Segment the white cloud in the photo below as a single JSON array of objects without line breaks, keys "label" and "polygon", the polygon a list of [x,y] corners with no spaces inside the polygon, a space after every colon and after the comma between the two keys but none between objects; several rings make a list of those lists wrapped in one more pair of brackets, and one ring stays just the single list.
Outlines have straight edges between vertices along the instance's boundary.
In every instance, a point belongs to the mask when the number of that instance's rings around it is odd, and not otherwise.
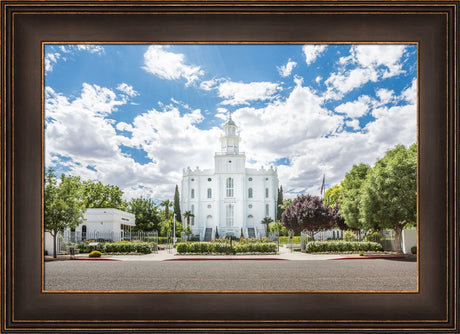
[{"label": "white cloud", "polygon": [[290,58],[287,64],[277,67],[277,69],[279,73],[282,77],[288,77],[297,64],[297,63],[293,61],[292,62]]},{"label": "white cloud", "polygon": [[319,55],[325,51],[327,47],[326,45],[304,45],[302,48],[305,58],[307,65],[309,65],[315,61]]},{"label": "white cloud", "polygon": [[346,126],[350,127],[354,130],[359,130],[360,128],[360,124],[358,119],[352,119],[354,120],[349,120],[345,122]]},{"label": "white cloud", "polygon": [[57,52],[55,53],[47,53],[45,57],[45,71],[47,72],[51,72],[53,69],[54,63],[55,65],[61,56],[59,52],[58,54]]},{"label": "white cloud", "polygon": [[124,93],[130,97],[138,96],[140,94],[132,88],[134,87],[125,83],[122,83],[117,86],[117,90],[118,90]]},{"label": "white cloud", "polygon": [[277,83],[265,82],[254,82],[248,83],[225,81],[218,86],[218,95],[225,100],[220,103],[224,105],[235,105],[248,104],[249,101],[255,101],[259,100],[262,101],[272,99],[276,93],[282,89]]},{"label": "white cloud", "polygon": [[303,147],[308,140],[333,134],[340,129],[343,123],[343,117],[335,114],[322,107],[323,100],[308,87],[303,87],[299,81],[296,86],[284,101],[273,101],[264,108],[257,109],[252,107],[240,108],[233,113],[233,118],[241,127],[242,145],[247,153],[249,160],[255,160],[259,164],[267,164],[283,157],[290,157],[298,152],[304,153]]},{"label": "white cloud", "polygon": [[144,55],[144,62],[145,66],[143,67],[146,71],[164,79],[171,80],[176,80],[182,78],[186,79],[188,85],[197,80],[205,73],[199,66],[187,65],[185,62],[185,55],[179,53],[167,52],[166,47],[155,45],[154,46],[150,46]]},{"label": "white cloud", "polygon": [[[372,165],[390,149],[399,144],[410,145],[416,141],[416,107],[412,104],[401,106],[381,107],[381,102],[364,95],[352,102],[341,104],[344,116],[332,113],[323,107],[324,99],[308,87],[304,87],[299,79],[296,86],[284,101],[277,100],[270,103],[264,108],[243,107],[233,112],[233,118],[239,127],[242,139],[240,149],[246,152],[247,159],[252,161],[251,166],[268,165],[279,159],[288,158],[291,164],[278,166],[278,174],[284,190],[294,192],[305,191],[319,195],[322,174],[326,174],[327,183],[331,186],[340,182],[353,165],[363,162]],[[374,119],[362,127],[358,118],[371,112]],[[393,101],[400,101],[399,97],[393,97]],[[382,91],[381,96],[390,96]],[[354,119],[344,120],[346,116]]]},{"label": "white cloud", "polygon": [[404,90],[401,97],[409,103],[415,105],[417,104],[417,81],[415,78],[412,82],[411,86]]},{"label": "white cloud", "polygon": [[336,107],[335,112],[343,114],[350,118],[359,118],[367,114],[371,105],[372,101],[370,97],[366,95],[362,95],[355,101],[347,102]]},{"label": "white cloud", "polygon": [[336,98],[341,98],[347,93],[358,87],[359,87],[370,81],[375,83],[379,78],[378,74],[374,69],[370,68],[359,68],[359,67],[345,72],[333,73],[325,82],[328,87],[328,90],[326,94],[331,94],[331,92],[338,93]]},{"label": "white cloud", "polygon": [[[60,45],[59,47],[47,46],[45,57],[45,71],[50,73],[53,69],[53,66],[59,61],[67,61],[67,58],[62,54],[74,54],[79,51],[85,51],[99,55],[101,55],[106,51],[103,47],[99,45],[92,45],[86,44],[84,45],[81,44],[77,45]],[[60,52],[55,52],[57,50]]]},{"label": "white cloud", "polygon": [[401,60],[406,49],[406,45],[353,45],[350,50],[350,55],[346,57],[341,57],[338,62],[341,67],[338,72],[332,73],[325,82],[328,88],[325,98],[339,99],[345,94],[369,82],[377,82],[378,80],[396,76],[403,73]]},{"label": "white cloud", "polygon": [[217,88],[219,84],[220,83],[225,81],[225,79],[221,78],[214,78],[214,79],[203,81],[200,84],[200,88],[206,91],[210,91]]},{"label": "white cloud", "polygon": [[321,82],[322,78],[321,76],[317,76],[315,80],[316,83],[319,84]]},{"label": "white cloud", "polygon": [[104,47],[100,45],[81,44],[77,45],[77,47],[78,51],[86,51],[90,53],[100,54],[98,55],[100,55],[104,53],[105,51]]},{"label": "white cloud", "polygon": [[[83,84],[80,97],[72,99],[56,92],[51,87],[46,87],[46,119],[45,142],[46,166],[65,168],[66,173],[80,176],[84,179],[97,179],[104,183],[115,184],[121,187],[127,199],[133,196],[149,196],[155,199],[172,198],[175,184],[180,184],[182,170],[185,166],[208,168],[213,166],[213,152],[219,149],[220,130],[216,128],[201,131],[198,127],[204,118],[200,110],[185,111],[171,105],[163,105],[161,110],[152,109],[139,115],[131,122],[115,122],[109,117],[127,102],[122,96],[118,96],[112,90],[94,85]],[[128,147],[144,153],[149,160],[145,163],[136,162],[123,147]],[[118,135],[116,130],[124,132]]]},{"label": "white cloud", "polygon": [[379,99],[381,104],[387,104],[393,102],[395,98],[394,95],[394,91],[383,88],[376,90],[376,95]]}]

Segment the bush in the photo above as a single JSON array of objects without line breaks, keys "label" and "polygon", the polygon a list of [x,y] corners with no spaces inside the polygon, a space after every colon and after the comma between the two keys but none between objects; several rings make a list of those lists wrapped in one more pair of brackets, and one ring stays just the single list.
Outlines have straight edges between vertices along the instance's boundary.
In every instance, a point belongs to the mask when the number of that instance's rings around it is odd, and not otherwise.
[{"label": "bush", "polygon": [[417,254],[417,246],[413,246],[412,248],[411,246],[411,253],[413,254]]},{"label": "bush", "polygon": [[345,231],[343,235],[343,240],[346,241],[350,242],[357,241],[358,239],[358,238],[354,232],[350,231]]},{"label": "bush", "polygon": [[313,241],[306,244],[306,253],[329,252],[355,252],[357,253],[367,251],[383,251],[383,248],[381,244],[373,242],[362,242],[330,241]]},{"label": "bush", "polygon": [[273,242],[250,242],[244,243],[238,242],[232,243],[232,245],[228,242],[186,242],[182,243],[178,243],[176,247],[178,254],[223,254],[254,253],[275,253],[277,250],[277,244]]},{"label": "bush", "polygon": [[376,242],[379,243],[381,242],[381,233],[376,231],[371,233],[370,233],[365,236],[364,241]]},{"label": "bush", "polygon": [[92,258],[101,257],[102,253],[99,251],[95,251],[97,250],[91,252],[91,254],[90,252],[88,256]]}]

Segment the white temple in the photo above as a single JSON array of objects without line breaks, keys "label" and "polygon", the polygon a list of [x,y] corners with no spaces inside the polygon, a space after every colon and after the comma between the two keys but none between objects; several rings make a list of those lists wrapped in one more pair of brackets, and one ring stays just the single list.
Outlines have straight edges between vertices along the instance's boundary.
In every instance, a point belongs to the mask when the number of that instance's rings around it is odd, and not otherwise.
[{"label": "white temple", "polygon": [[[190,167],[184,168],[181,189],[181,213],[189,211],[195,216],[190,219],[190,226],[194,235],[199,235],[201,240],[209,241],[216,237],[216,229],[219,237],[232,235],[238,237],[261,237],[265,237],[265,225],[260,223],[266,216],[276,220],[278,188],[279,183],[276,169],[272,167],[268,168],[254,169],[245,167],[246,158],[244,153],[239,151],[239,143],[241,139],[237,131],[237,127],[230,115],[223,127],[225,132],[221,138],[221,152],[216,152],[214,157],[215,169],[202,170],[197,167],[193,171]],[[183,223],[186,226],[186,219],[182,219]]]}]

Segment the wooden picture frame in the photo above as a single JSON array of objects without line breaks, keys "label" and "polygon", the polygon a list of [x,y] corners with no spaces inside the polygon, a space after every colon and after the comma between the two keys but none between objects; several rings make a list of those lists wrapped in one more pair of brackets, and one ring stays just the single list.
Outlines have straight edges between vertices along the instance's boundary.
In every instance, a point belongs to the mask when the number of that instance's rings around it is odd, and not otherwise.
[{"label": "wooden picture frame", "polygon": [[[5,333],[24,332],[226,332],[403,332],[458,332],[458,123],[458,69],[457,2],[427,1],[359,2],[321,1],[316,3],[304,1],[235,1],[231,2],[165,1],[116,2],[102,1],[73,2],[61,0],[51,2],[10,0],[2,2],[2,247],[2,329]],[[43,288],[43,142],[44,138],[43,99],[43,42],[108,43],[408,43],[418,43],[419,66],[418,85],[418,172],[419,292],[299,293],[157,293],[109,293],[44,293]]]}]

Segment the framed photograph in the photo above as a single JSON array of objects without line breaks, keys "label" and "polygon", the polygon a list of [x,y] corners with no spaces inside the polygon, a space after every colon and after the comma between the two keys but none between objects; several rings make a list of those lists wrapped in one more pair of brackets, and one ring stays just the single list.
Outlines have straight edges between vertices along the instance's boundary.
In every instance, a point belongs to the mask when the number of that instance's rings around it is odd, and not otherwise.
[{"label": "framed photograph", "polygon": [[[168,2],[34,2],[2,1],[2,330],[6,332],[250,332],[402,332],[458,332],[458,202],[457,3],[438,2],[321,2],[293,1],[273,2],[245,1],[202,3],[194,1]],[[416,144],[417,166],[416,258],[404,288],[349,289],[345,287],[319,289],[298,287],[266,289],[228,288],[187,288],[91,289],[95,280],[105,281],[103,270],[97,277],[85,274],[82,268],[75,272],[81,285],[46,286],[46,266],[43,259],[44,239],[45,167],[86,171],[88,178],[103,167],[85,158],[96,144],[101,152],[109,152],[114,139],[106,129],[117,131],[121,160],[105,159],[105,163],[122,167],[126,157],[136,160],[138,147],[146,154],[162,150],[147,150],[142,126],[168,120],[147,118],[157,111],[180,115],[169,122],[186,119],[196,138],[204,142],[203,131],[219,136],[225,130],[214,168],[237,165],[240,153],[232,128],[241,125],[242,143],[249,147],[271,127],[263,127],[262,118],[251,121],[261,126],[253,128],[246,109],[265,108],[286,127],[288,134],[272,134],[273,141],[298,137],[292,129],[326,129],[317,138],[332,135],[338,126],[351,137],[355,132],[373,133],[364,118],[366,103],[388,113],[379,128],[382,132],[363,141],[375,141],[364,161],[371,164],[393,144]],[[285,147],[279,155],[273,151],[254,154],[254,150],[246,152],[248,166],[272,162],[286,181],[293,172],[296,156]],[[155,83],[155,93],[166,97],[148,100],[150,81],[134,85],[119,78],[140,78],[138,71],[163,80],[177,79],[181,84]],[[343,100],[344,95],[360,85],[397,75],[404,73],[404,83],[396,81]],[[226,232],[247,235],[258,228],[248,224],[235,227],[232,217],[239,212],[237,204],[227,201]],[[193,165],[189,171],[178,157],[177,171],[190,184],[196,175],[205,175],[204,184],[214,181]],[[321,70],[327,62],[315,65],[316,58],[329,52],[329,61],[343,66],[327,79]],[[118,116],[105,117],[120,106],[127,110],[150,109],[150,113],[133,112],[138,122]],[[334,113],[315,114],[302,107],[295,109],[299,103],[326,105],[320,94]],[[97,115],[84,114],[87,120],[72,117],[86,108],[83,96],[92,95]],[[180,156],[174,136],[166,137],[163,149],[170,147],[169,157]],[[212,213],[201,217],[204,238],[208,228],[216,236]],[[71,66],[77,51],[93,55],[85,58],[86,67]],[[92,73],[94,85],[81,84],[81,67]],[[375,72],[353,77],[349,65],[364,71],[374,68]],[[359,56],[362,48],[373,46],[373,56]],[[276,174],[270,168],[257,171],[266,179]],[[270,78],[262,65],[270,66],[278,79]],[[302,69],[299,60],[287,49],[296,51],[307,65]],[[202,93],[192,97],[187,90],[192,85]],[[210,100],[217,112],[210,116],[206,114]],[[196,188],[182,186],[193,200]],[[143,60],[135,65],[130,55],[137,53]],[[174,71],[168,72],[158,64],[166,61]],[[184,280],[202,277],[190,270]],[[232,193],[234,184],[227,179],[226,191]],[[343,115],[340,124],[334,124],[334,114]],[[390,101],[401,113],[391,115]],[[211,199],[215,191],[210,187],[204,196]],[[199,128],[192,117],[206,120]],[[181,98],[165,100],[171,91]],[[266,216],[273,214],[267,201]],[[275,191],[266,186],[266,197]],[[65,156],[71,147],[77,154]],[[57,68],[64,63],[68,65],[65,71]],[[123,68],[115,59],[125,59]],[[310,158],[305,151],[291,149]],[[290,110],[293,117],[279,113]],[[204,150],[198,154],[198,164],[202,159]],[[318,191],[323,173],[319,171]],[[249,73],[265,73],[248,78]],[[71,128],[79,120],[83,126]],[[145,162],[153,156],[137,158]],[[266,65],[258,58],[263,53]],[[399,270],[394,276],[407,275]],[[53,111],[67,109],[61,115]],[[108,129],[96,123],[102,120]],[[293,181],[288,188],[296,189]]]}]

